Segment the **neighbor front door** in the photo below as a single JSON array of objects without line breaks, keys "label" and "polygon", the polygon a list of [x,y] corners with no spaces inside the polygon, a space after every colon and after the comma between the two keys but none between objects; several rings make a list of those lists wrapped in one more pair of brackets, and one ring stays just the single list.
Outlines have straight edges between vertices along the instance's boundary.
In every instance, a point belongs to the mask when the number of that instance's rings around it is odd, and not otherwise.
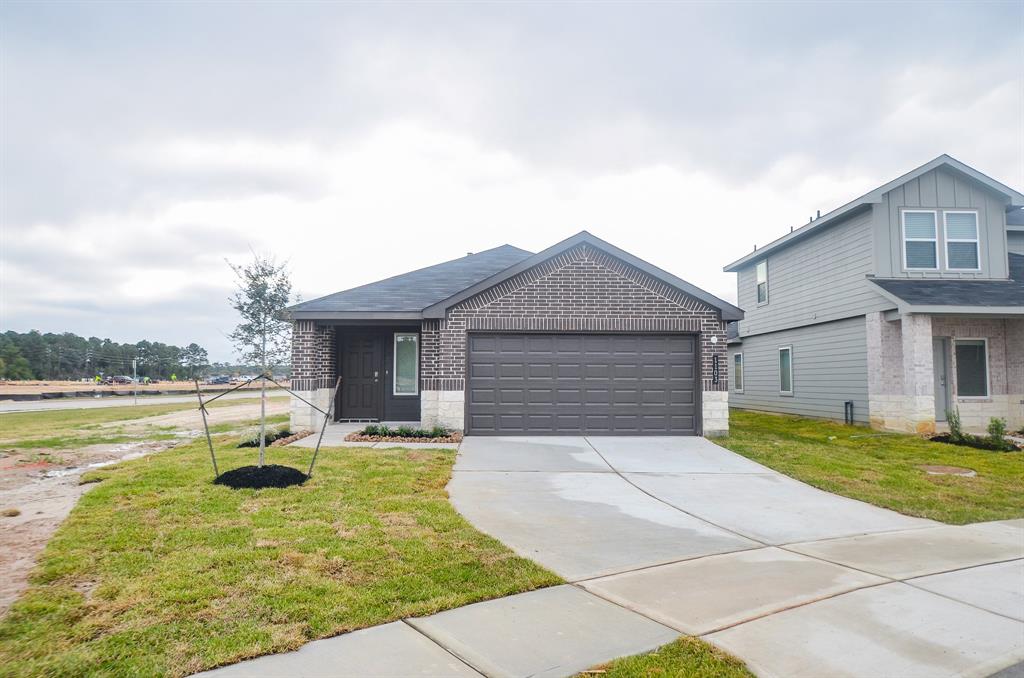
[{"label": "neighbor front door", "polygon": [[946,413],[949,408],[948,373],[947,357],[948,353],[948,341],[944,338],[933,338],[933,353],[935,416],[937,422],[946,422]]},{"label": "neighbor front door", "polygon": [[352,335],[345,338],[342,353],[342,394],[340,412],[340,419],[380,419],[382,414],[382,339],[380,335]]}]

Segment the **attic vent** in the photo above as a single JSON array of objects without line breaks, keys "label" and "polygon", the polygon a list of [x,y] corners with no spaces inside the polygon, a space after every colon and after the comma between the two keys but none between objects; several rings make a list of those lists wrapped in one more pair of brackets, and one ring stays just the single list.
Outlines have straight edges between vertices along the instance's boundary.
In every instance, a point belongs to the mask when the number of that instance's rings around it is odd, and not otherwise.
[{"label": "attic vent", "polygon": [[467,256],[471,256],[475,253],[471,252],[467,252],[466,255]]}]

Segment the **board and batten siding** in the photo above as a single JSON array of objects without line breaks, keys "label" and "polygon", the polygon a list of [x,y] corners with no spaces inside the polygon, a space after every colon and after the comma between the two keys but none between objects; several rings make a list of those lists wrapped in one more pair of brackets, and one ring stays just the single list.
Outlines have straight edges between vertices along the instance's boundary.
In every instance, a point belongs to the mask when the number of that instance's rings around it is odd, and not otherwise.
[{"label": "board and batten siding", "polygon": [[[854,419],[859,423],[868,423],[868,394],[867,349],[865,318],[858,317],[743,338],[742,345],[729,345],[729,365],[732,370],[735,353],[743,352],[743,392],[737,392],[731,384],[729,396],[730,407],[830,419],[842,421],[844,417],[844,401],[854,401]],[[779,362],[779,347],[792,346],[793,395],[780,395]]]},{"label": "board and batten siding", "polygon": [[[976,181],[962,176],[948,169],[940,167],[907,182],[883,195],[882,202],[872,206],[875,253],[875,274],[883,278],[912,277],[935,278],[1006,278],[1008,274],[1006,250],[1006,223],[1005,212],[1007,200]],[[942,216],[938,214],[939,256],[940,269],[933,271],[905,271],[903,265],[901,210],[907,208],[940,209],[969,209],[978,211],[980,244],[979,251],[980,272],[949,271],[944,269],[945,259]]]},{"label": "board and batten siding", "polygon": [[745,336],[861,315],[868,312],[893,308],[893,304],[879,295],[866,279],[873,266],[871,227],[870,209],[768,256],[768,303],[758,306],[756,292],[756,261],[738,272],[738,305],[745,310],[745,318],[740,323],[740,336]]},{"label": "board and batten siding", "polygon": [[1024,255],[1024,232],[1013,231],[1007,233],[1008,252],[1023,255]]}]

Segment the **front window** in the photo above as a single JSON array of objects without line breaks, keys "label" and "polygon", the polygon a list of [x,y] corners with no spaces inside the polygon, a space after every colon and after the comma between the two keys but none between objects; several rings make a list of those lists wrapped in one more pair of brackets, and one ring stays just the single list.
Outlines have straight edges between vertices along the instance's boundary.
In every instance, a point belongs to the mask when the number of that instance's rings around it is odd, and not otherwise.
[{"label": "front window", "polygon": [[963,339],[955,341],[955,348],[957,387],[957,396],[962,397],[988,397],[988,380],[987,347],[985,339]]},{"label": "front window", "polygon": [[757,303],[764,304],[768,302],[768,284],[767,261],[765,260],[758,263],[756,267],[756,281]]},{"label": "front window", "polygon": [[937,249],[936,213],[932,211],[903,211],[904,263],[906,270],[934,270],[938,268]]},{"label": "front window", "polygon": [[944,217],[946,248],[946,265],[949,270],[979,270],[979,254],[978,217],[976,212],[954,211],[946,211]]},{"label": "front window", "polygon": [[738,392],[743,392],[743,353],[736,353],[734,356],[734,371],[733,378],[734,390]]},{"label": "front window", "polygon": [[779,350],[779,384],[781,394],[792,395],[793,391],[792,356],[792,347],[781,347]]},{"label": "front window", "polygon": [[415,333],[396,333],[394,337],[394,366],[393,389],[394,395],[418,395],[418,365],[419,361],[418,348],[419,335]]}]

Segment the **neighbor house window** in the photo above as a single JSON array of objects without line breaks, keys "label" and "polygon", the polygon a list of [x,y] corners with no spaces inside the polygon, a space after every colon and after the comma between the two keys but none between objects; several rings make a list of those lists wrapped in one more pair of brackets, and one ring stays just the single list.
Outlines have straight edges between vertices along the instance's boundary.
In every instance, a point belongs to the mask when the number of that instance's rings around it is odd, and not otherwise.
[{"label": "neighbor house window", "polygon": [[956,211],[945,211],[944,216],[945,237],[946,245],[946,267],[950,270],[979,270],[979,245],[978,216],[976,212]]},{"label": "neighbor house window", "polygon": [[792,347],[779,347],[779,383],[780,393],[792,395],[793,391],[792,349]]},{"label": "neighbor house window", "polygon": [[768,282],[767,261],[763,260],[756,265],[756,282],[757,304],[764,304],[768,302]]},{"label": "neighbor house window", "polygon": [[743,392],[743,353],[736,353],[734,356],[734,363],[733,378],[734,390],[738,392]]},{"label": "neighbor house window", "polygon": [[989,393],[988,381],[987,342],[983,339],[961,339],[955,341],[955,349],[957,388],[957,397],[988,397]]},{"label": "neighbor house window", "polygon": [[936,215],[935,211],[904,211],[902,215],[903,223],[904,257],[904,267],[908,270],[934,270],[938,268]]},{"label": "neighbor house window", "polygon": [[396,333],[394,339],[394,366],[393,389],[394,395],[416,395],[418,391],[418,365],[419,361],[418,348],[419,335],[415,333]]}]

